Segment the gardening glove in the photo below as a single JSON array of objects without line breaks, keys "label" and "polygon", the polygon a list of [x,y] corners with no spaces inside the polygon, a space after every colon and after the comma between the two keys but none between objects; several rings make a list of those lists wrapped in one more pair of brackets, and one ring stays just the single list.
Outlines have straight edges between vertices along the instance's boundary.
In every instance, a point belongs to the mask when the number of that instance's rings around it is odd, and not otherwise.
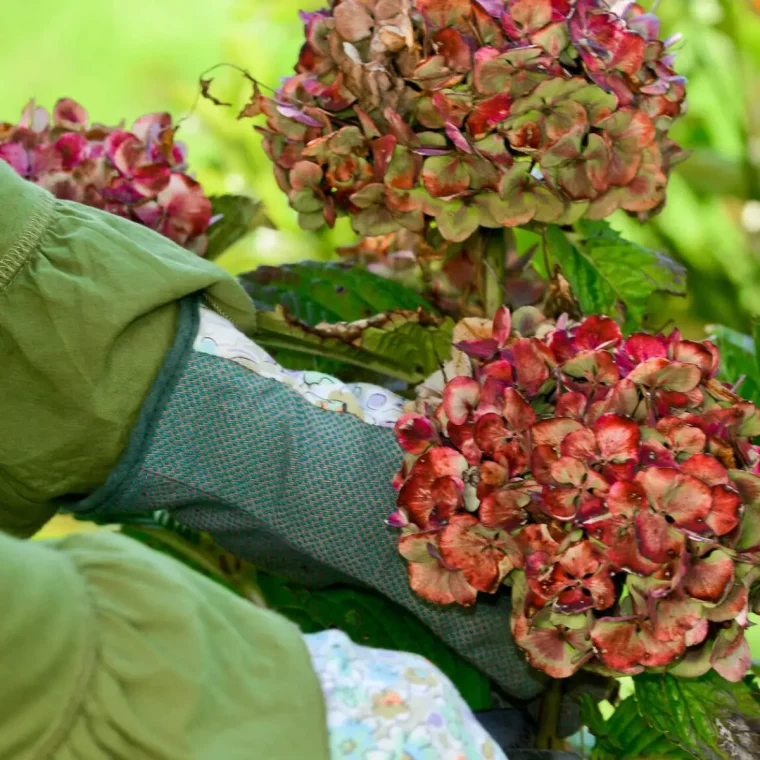
[{"label": "gardening glove", "polygon": [[233,277],[155,233],[116,216],[55,198],[21,179],[0,160],[0,418],[5,426],[0,441],[0,528],[28,536],[61,507],[85,516],[167,509],[181,522],[212,534],[221,545],[275,573],[315,583],[349,582],[376,589],[414,613],[436,634],[484,672],[512,698],[529,700],[541,692],[546,680],[526,664],[509,632],[509,604],[504,595],[484,599],[475,608],[433,607],[410,592],[405,565],[396,552],[397,536],[384,523],[396,503],[391,482],[403,459],[389,424],[396,401],[366,389],[351,389],[309,373],[294,377],[277,368],[246,335],[255,335],[256,315],[250,300]]},{"label": "gardening glove", "polygon": [[131,539],[104,532],[73,535],[58,541],[23,542],[0,533],[0,685],[0,760],[250,760],[328,760],[327,709],[304,637],[295,625],[276,614],[256,606],[178,562]]}]

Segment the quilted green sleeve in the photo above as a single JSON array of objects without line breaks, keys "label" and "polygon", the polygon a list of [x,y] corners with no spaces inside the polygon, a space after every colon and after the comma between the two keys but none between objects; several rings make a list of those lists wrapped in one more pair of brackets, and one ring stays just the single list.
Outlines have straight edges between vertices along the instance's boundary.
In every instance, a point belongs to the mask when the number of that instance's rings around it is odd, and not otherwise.
[{"label": "quilted green sleeve", "polygon": [[325,703],[303,637],[293,624],[242,599],[170,558],[125,537],[105,533],[72,536],[56,542],[22,542],[0,533],[0,758],[16,760],[182,760],[328,760]]},{"label": "quilted green sleeve", "polygon": [[73,203],[57,200],[44,190],[18,177],[6,163],[0,160],[0,421],[0,529],[22,536],[33,534],[55,511],[54,500],[82,497],[103,483],[121,455],[145,397],[175,336],[179,299],[199,291],[243,330],[252,331],[256,314],[248,297],[233,277],[154,232],[113,215]]}]

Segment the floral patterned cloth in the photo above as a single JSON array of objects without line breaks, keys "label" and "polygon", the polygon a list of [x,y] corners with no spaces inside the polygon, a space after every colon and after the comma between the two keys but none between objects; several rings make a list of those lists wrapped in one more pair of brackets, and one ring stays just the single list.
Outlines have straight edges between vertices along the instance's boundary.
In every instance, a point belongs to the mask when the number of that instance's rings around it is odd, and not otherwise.
[{"label": "floral patterned cloth", "polygon": [[296,371],[284,369],[264,350],[238,330],[227,320],[210,309],[202,308],[200,318],[200,326],[194,346],[196,351],[228,359],[236,362],[263,377],[275,379],[288,385],[315,406],[329,411],[353,414],[367,423],[384,427],[392,427],[403,411],[404,400],[382,387],[364,383],[346,384],[328,374],[312,371]]},{"label": "floral patterned cloth", "polygon": [[505,755],[480,725],[450,680],[428,661],[417,655],[368,648],[354,644],[343,632],[331,630],[305,637],[325,697],[329,735],[331,760],[506,760]]}]

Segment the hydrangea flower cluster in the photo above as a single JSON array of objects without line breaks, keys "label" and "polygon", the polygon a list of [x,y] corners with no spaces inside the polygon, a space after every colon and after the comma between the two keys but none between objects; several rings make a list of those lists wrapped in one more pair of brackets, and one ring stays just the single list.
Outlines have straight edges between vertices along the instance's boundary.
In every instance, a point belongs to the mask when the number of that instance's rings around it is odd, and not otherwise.
[{"label": "hydrangea flower cluster", "polygon": [[434,224],[446,240],[462,242],[480,227],[497,229],[536,222],[566,224],[582,218],[603,219],[619,209],[647,217],[663,205],[669,170],[684,155],[668,135],[669,127],[685,108],[685,80],[674,72],[673,39],[661,41],[658,19],[631,0],[333,0],[329,9],[303,14],[307,35],[295,72],[272,98],[257,92],[243,115],[266,114],[266,126],[260,128],[279,183],[307,229],[333,224],[338,214],[348,214],[360,236],[378,236],[405,229],[420,233]]},{"label": "hydrangea flower cluster", "polygon": [[175,130],[169,113],[150,114],[137,119],[130,130],[90,123],[88,112],[72,99],[60,99],[51,113],[30,103],[25,109],[19,124],[0,123],[0,156],[21,176],[47,189],[57,197],[96,207],[144,225],[199,254],[205,253],[207,242],[206,231],[211,221],[211,204],[199,183],[186,174],[185,151],[182,145],[174,142]]},{"label": "hydrangea flower cluster", "polygon": [[617,675],[667,668],[680,675],[700,675],[712,668],[731,681],[741,680],[752,663],[745,635],[755,585],[760,578],[760,454],[752,439],[760,434],[759,411],[716,379],[720,358],[714,344],[681,339],[679,333],[623,337],[615,321],[595,315],[578,324],[547,321],[531,306],[511,313],[502,307],[493,323],[465,319],[456,329],[454,358],[422,388],[414,405],[397,423],[396,434],[408,457],[397,479],[398,509],[388,522],[403,530],[398,549],[407,561],[411,588],[423,598],[439,604],[473,605],[479,593],[495,593],[504,583],[512,588],[512,634],[533,665],[554,677],[568,677],[582,667]]}]

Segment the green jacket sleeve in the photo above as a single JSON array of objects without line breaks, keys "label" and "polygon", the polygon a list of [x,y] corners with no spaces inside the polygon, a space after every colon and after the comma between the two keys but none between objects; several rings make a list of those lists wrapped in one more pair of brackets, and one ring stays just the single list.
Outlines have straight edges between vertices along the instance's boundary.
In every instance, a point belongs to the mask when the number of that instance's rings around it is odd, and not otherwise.
[{"label": "green jacket sleeve", "polygon": [[6,163],[0,160],[0,419],[4,428],[0,441],[0,529],[22,536],[33,534],[55,511],[51,500],[85,495],[103,483],[124,450],[141,405],[175,336],[178,299],[202,291],[215,308],[248,333],[255,325],[254,307],[236,280],[211,263],[189,253],[158,234],[113,215],[73,203],[57,200],[44,190],[19,178]]},{"label": "green jacket sleeve", "polygon": [[325,703],[302,636],[295,626],[273,613],[255,606],[171,559],[125,537],[108,534],[77,535],[55,542],[23,542],[0,533],[0,760],[251,760],[328,760]]}]

